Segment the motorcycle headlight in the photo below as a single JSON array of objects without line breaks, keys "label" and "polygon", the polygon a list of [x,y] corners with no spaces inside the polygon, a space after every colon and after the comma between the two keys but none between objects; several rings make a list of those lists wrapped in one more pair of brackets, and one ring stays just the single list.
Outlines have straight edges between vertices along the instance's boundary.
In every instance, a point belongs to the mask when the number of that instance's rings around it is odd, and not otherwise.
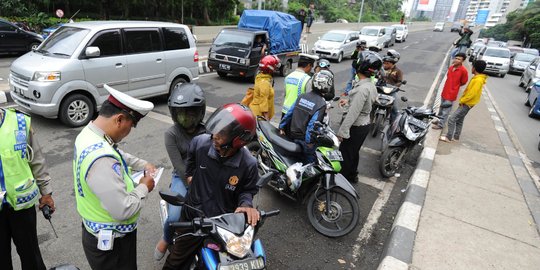
[{"label": "motorcycle headlight", "polygon": [[415,133],[409,125],[408,122],[404,127],[404,133],[407,139],[412,140],[410,141],[415,141],[418,136],[419,135]]},{"label": "motorcycle headlight", "polygon": [[216,226],[218,234],[222,238],[225,243],[227,252],[239,258],[243,258],[248,254],[253,240],[254,230],[252,226],[249,226],[244,232],[243,236],[238,236],[218,226]]},{"label": "motorcycle headlight", "polygon": [[45,82],[60,81],[61,77],[61,73],[59,71],[49,72],[45,72],[39,71],[34,73],[32,80],[35,81]]}]

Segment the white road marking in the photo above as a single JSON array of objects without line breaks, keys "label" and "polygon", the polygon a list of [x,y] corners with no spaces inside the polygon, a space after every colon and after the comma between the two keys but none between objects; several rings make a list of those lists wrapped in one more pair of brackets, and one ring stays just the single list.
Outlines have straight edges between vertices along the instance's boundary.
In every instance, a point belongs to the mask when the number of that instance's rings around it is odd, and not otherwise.
[{"label": "white road marking", "polygon": [[383,190],[383,189],[385,185],[386,181],[381,180],[373,178],[367,177],[359,177],[359,182],[366,185],[373,187],[379,190]]},{"label": "white road marking", "polygon": [[408,46],[403,47],[403,49],[407,49],[410,45],[406,45]]},{"label": "white road marking", "polygon": [[371,154],[380,156],[381,155],[381,151],[366,147],[362,147],[361,150],[361,151]]},{"label": "white road marking", "polygon": [[367,242],[371,236],[374,229],[374,225],[378,223],[378,219],[379,219],[382,213],[382,209],[390,197],[393,188],[395,184],[395,178],[390,178],[387,182],[383,182],[383,187],[377,199],[374,203],[363,227],[359,234],[353,247],[353,252],[352,254],[354,263],[358,260],[361,253],[362,252],[361,247],[362,244]]}]

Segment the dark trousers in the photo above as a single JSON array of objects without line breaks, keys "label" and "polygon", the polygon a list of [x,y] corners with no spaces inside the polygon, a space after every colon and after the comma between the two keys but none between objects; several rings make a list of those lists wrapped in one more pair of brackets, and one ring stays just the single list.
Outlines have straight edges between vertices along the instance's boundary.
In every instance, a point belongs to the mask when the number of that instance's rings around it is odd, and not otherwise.
[{"label": "dark trousers", "polygon": [[136,238],[136,230],[120,238],[115,238],[112,250],[106,251],[99,250],[97,247],[97,237],[88,232],[83,224],[82,229],[82,243],[85,255],[90,266],[94,270],[108,270],[119,269],[128,270],[137,269]]},{"label": "dark trousers", "polygon": [[11,240],[12,238],[20,258],[21,264],[23,270],[30,270],[37,269],[42,270],[46,269],[40,251],[37,237],[36,220],[36,211],[34,206],[27,209],[16,211],[9,205],[4,204],[0,214],[0,268],[9,270],[13,269],[11,254]]},{"label": "dark trousers", "polygon": [[350,130],[350,137],[347,139],[345,139],[341,142],[339,150],[341,151],[343,157],[343,161],[341,163],[342,168],[340,173],[351,182],[355,182],[356,180],[358,164],[359,164],[359,153],[360,149],[368,134],[370,130],[370,125],[365,125],[363,126],[352,126]]},{"label": "dark trousers", "polygon": [[304,164],[307,164],[315,162],[316,158],[315,150],[315,146],[313,143],[309,144],[307,143],[303,140],[298,139],[294,139],[295,143],[299,144],[301,146],[303,153],[303,160],[302,160]]},{"label": "dark trousers", "polygon": [[[201,247],[202,246],[203,238],[199,237],[189,236],[184,236],[176,240],[174,244],[169,250],[170,252],[163,267],[163,270],[189,270],[191,264],[192,264],[194,257]],[[194,231],[191,229],[177,229],[176,231],[177,235],[181,235],[187,233],[191,233]]]}]

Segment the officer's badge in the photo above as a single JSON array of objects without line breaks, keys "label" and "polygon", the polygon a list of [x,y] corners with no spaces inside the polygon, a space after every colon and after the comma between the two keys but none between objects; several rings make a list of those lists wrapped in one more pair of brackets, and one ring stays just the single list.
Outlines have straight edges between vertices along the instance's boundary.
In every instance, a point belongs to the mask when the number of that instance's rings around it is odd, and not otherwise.
[{"label": "officer's badge", "polygon": [[112,166],[113,171],[118,175],[121,176],[121,167],[120,163],[116,162],[118,163],[114,163]]},{"label": "officer's badge", "polygon": [[237,185],[239,181],[239,178],[236,176],[231,176],[229,179],[229,184],[233,186]]},{"label": "officer's badge", "polygon": [[26,131],[22,131],[19,130],[15,131],[15,135],[16,143],[19,144],[26,143],[27,141],[26,135]]}]

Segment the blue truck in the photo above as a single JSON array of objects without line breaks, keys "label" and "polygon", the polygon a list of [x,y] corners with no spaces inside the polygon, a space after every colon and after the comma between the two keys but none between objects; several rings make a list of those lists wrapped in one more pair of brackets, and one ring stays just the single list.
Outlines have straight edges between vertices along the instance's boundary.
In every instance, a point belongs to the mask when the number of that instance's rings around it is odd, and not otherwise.
[{"label": "blue truck", "polygon": [[[215,70],[220,77],[225,77],[229,75],[253,79],[258,71],[258,64],[261,58],[268,54],[277,56],[280,60],[282,65],[279,71],[280,75],[285,76],[292,70],[293,63],[297,62],[301,51],[299,46],[302,29],[301,22],[297,20],[294,16],[280,12],[264,10],[245,10],[240,19],[237,27],[225,28],[220,31],[214,40],[212,45],[209,50],[208,65],[210,69]],[[267,48],[265,54],[261,53],[262,49],[258,41],[265,43]]]}]

